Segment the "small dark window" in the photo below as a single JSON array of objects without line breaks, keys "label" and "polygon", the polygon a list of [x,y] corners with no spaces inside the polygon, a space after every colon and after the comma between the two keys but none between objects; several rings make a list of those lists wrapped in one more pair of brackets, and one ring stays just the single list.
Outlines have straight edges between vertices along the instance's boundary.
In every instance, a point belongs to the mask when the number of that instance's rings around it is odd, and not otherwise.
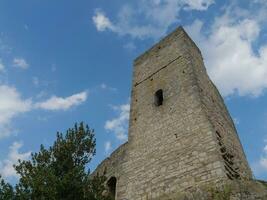
[{"label": "small dark window", "polygon": [[163,104],[163,91],[164,90],[160,89],[156,91],[154,97],[154,102],[156,106],[159,106]]},{"label": "small dark window", "polygon": [[116,189],[117,179],[115,177],[111,177],[108,181],[107,184],[109,191],[110,197],[115,200],[116,194]]}]

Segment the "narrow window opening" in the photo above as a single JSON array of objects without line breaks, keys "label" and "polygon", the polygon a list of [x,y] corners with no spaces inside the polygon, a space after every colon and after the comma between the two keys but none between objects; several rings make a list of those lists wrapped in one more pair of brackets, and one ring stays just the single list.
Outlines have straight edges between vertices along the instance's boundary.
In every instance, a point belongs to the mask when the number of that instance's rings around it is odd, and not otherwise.
[{"label": "narrow window opening", "polygon": [[112,199],[115,200],[116,194],[116,189],[117,179],[114,177],[112,177],[108,180],[107,185],[109,190],[109,194]]},{"label": "narrow window opening", "polygon": [[160,89],[156,91],[154,97],[154,101],[156,102],[154,102],[156,106],[159,106],[163,104],[163,91],[164,90]]},{"label": "narrow window opening", "polygon": [[222,138],[221,134],[217,131],[216,132],[217,136],[220,138]]}]

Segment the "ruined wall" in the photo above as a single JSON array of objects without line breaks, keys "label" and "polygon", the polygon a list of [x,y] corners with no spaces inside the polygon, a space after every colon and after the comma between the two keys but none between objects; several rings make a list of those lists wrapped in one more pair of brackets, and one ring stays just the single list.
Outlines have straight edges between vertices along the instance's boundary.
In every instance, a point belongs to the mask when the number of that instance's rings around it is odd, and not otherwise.
[{"label": "ruined wall", "polygon": [[[151,199],[175,190],[181,190],[210,182],[216,182],[219,178],[225,176],[222,170],[222,164],[217,153],[217,144],[213,136],[213,129],[208,119],[203,111],[199,97],[197,84],[193,68],[188,53],[190,50],[185,40],[189,39],[182,28],[166,38],[135,61],[130,121],[129,136],[129,166],[131,166],[127,171],[128,176],[127,193],[121,198],[132,199],[144,198]],[[154,104],[154,94],[158,89],[162,89],[164,94],[164,101],[162,106],[156,107]]]},{"label": "ruined wall", "polygon": [[231,117],[224,103],[223,99],[219,93],[215,85],[210,80],[204,67],[203,59],[199,50],[190,41],[186,45],[191,46],[189,55],[188,55],[194,70],[195,75],[198,84],[200,97],[202,103],[202,107],[210,121],[214,129],[213,132],[218,144],[218,153],[221,157],[223,161],[226,174],[231,180],[238,179],[252,179],[252,173],[250,169],[247,161],[238,135],[235,126]]},{"label": "ruined wall", "polygon": [[107,177],[113,177],[111,176],[118,177],[119,177],[121,173],[121,167],[123,164],[123,163],[127,161],[127,152],[128,142],[126,142],[118,148],[108,157],[104,160],[98,165],[96,170],[92,173],[92,176],[96,175],[98,172],[100,176],[101,175],[105,173]]},{"label": "ruined wall", "polygon": [[[198,49],[181,27],[172,33],[135,60],[132,86],[130,120],[129,125],[129,142],[114,153],[98,167],[96,171],[100,171],[107,167],[109,177],[115,176],[117,180],[116,200],[133,200],[154,199],[168,193],[177,192],[204,185],[217,183],[228,179],[225,167],[225,161],[222,157],[216,134],[216,130],[220,130],[225,145],[230,149],[229,140],[232,139],[233,147],[238,150],[234,157],[240,159],[246,170],[244,176],[249,177],[249,169],[238,138],[230,118],[221,98],[207,76],[200,53]],[[154,105],[155,91],[163,89],[163,105],[159,106]],[[223,131],[217,127],[217,122],[225,125]],[[211,97],[215,98],[217,103],[211,104]]]},{"label": "ruined wall", "polygon": [[[126,183],[125,178],[127,178],[128,174],[127,175],[124,171],[125,168],[129,168],[130,167],[127,163],[128,159],[128,142],[126,142],[118,148],[107,158],[100,163],[92,174],[91,176],[95,176],[98,172],[99,176],[104,174],[104,172],[107,177],[107,182],[110,178],[115,177],[117,181],[116,186],[116,192],[115,197],[116,195],[116,200],[121,199],[120,197],[124,195],[127,190],[126,189]],[[105,192],[109,192],[109,188],[107,185],[107,191]]]}]

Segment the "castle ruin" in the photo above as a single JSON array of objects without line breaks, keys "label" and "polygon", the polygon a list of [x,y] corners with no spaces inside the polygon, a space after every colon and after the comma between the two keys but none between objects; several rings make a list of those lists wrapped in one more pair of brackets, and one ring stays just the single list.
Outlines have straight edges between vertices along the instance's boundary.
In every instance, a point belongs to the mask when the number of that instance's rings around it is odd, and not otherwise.
[{"label": "castle ruin", "polygon": [[252,180],[252,174],[247,161],[234,124],[224,103],[223,99],[215,86],[208,77],[200,51],[181,26],[173,32],[135,60],[132,85],[130,119],[129,124],[128,141],[116,150],[98,166],[94,173],[100,173],[107,169],[107,187],[116,200],[150,200],[175,191],[185,191],[191,188],[231,180]]}]

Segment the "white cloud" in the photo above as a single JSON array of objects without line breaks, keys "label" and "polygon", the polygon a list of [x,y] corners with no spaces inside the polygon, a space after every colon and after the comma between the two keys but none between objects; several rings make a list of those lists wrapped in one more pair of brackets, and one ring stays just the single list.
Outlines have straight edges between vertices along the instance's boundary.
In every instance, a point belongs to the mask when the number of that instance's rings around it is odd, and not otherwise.
[{"label": "white cloud", "polygon": [[207,10],[209,6],[213,4],[214,2],[214,0],[183,0],[183,1],[186,6],[184,7],[190,10]]},{"label": "white cloud", "polygon": [[26,100],[22,99],[20,94],[16,89],[16,88],[5,85],[0,85],[0,138],[6,137],[6,136],[10,135],[11,129],[11,122],[13,118],[22,113],[29,111],[31,108],[32,103],[30,99],[26,99]]},{"label": "white cloud", "polygon": [[258,176],[259,176],[264,173],[267,172],[267,145],[265,145],[263,149],[263,152],[258,162],[253,163],[252,167],[253,171],[257,177]]},{"label": "white cloud", "polygon": [[31,152],[20,153],[19,150],[23,145],[21,142],[14,142],[9,148],[9,152],[6,159],[2,161],[0,161],[0,173],[3,177],[4,178],[11,178],[13,177],[18,178],[18,176],[13,166],[15,164],[17,164],[19,159],[22,160],[28,160],[31,154]]},{"label": "white cloud", "polygon": [[267,141],[265,138],[264,141],[265,144],[262,150],[261,156],[260,157],[256,162],[252,163],[252,167],[253,173],[256,175],[254,176],[260,177],[262,175],[266,174],[267,170]]},{"label": "white cloud", "polygon": [[233,120],[235,125],[239,125],[240,124],[240,120],[239,119],[234,117]]},{"label": "white cloud", "polygon": [[107,89],[109,87],[104,83],[103,83],[100,85],[101,89]]},{"label": "white cloud", "polygon": [[[0,38],[0,39],[0,50],[1,54],[9,54],[12,50],[12,49],[9,45],[8,46],[2,38]],[[0,37],[2,37],[3,36],[1,32],[0,33]]]},{"label": "white cloud", "polygon": [[40,82],[38,77],[34,77],[33,76],[32,81],[34,85],[34,86],[38,87]]},{"label": "white cloud", "polygon": [[255,3],[267,4],[267,0],[253,0],[254,4]]},{"label": "white cloud", "polygon": [[114,132],[117,139],[124,141],[127,139],[127,135],[128,123],[129,119],[130,105],[128,104],[124,104],[122,105],[113,107],[114,110],[118,112],[118,116],[110,120],[106,121],[105,126],[104,126],[106,130],[110,132]]},{"label": "white cloud", "polygon": [[105,153],[108,154],[109,154],[112,148],[112,145],[110,141],[106,141],[108,142],[105,142],[104,147],[105,145]]},{"label": "white cloud", "polygon": [[100,86],[101,89],[104,90],[110,90],[108,91],[116,92],[117,90],[117,88],[111,87],[104,83],[103,82]]},{"label": "white cloud", "polygon": [[74,106],[75,106],[79,105],[87,100],[87,96],[88,96],[87,92],[83,91],[85,92],[78,93],[71,96],[65,98],[54,96],[53,96],[47,100],[43,101],[44,102],[39,102],[35,104],[35,107],[47,110],[67,110]]},{"label": "white cloud", "polygon": [[95,25],[98,31],[105,31],[107,29],[113,30],[114,28],[112,24],[108,18],[106,17],[104,13],[99,10],[97,10],[95,14],[96,15],[92,17],[94,18],[92,18]]},{"label": "white cloud", "polygon": [[26,61],[25,59],[21,58],[14,58],[13,61],[13,66],[23,69],[27,69],[29,66],[29,65]]},{"label": "white cloud", "polygon": [[258,52],[254,52],[253,45],[255,41],[259,38],[260,32],[260,24],[256,19],[245,17],[240,18],[231,14],[228,10],[224,15],[216,19],[208,33],[203,33],[202,29],[203,25],[203,21],[196,20],[191,26],[185,27],[198,45],[202,51],[207,69],[210,76],[217,86],[222,94],[225,96],[236,94],[243,96],[245,95],[258,96],[267,88],[267,45],[262,45],[258,48]]},{"label": "white cloud", "polygon": [[37,99],[40,99],[45,97],[48,96],[48,92],[43,90],[39,92],[36,96]]},{"label": "white cloud", "polygon": [[173,24],[178,22],[179,13],[181,9],[188,10],[206,10],[210,5],[215,2],[212,0],[138,0],[135,5],[131,5],[125,4],[118,13],[117,20],[113,22],[102,12],[98,9],[92,19],[98,31],[102,31],[109,30],[116,33],[120,35],[129,35],[135,38],[142,38],[140,39],[151,37],[155,39],[159,38],[166,33],[169,27]]},{"label": "white cloud", "polygon": [[128,50],[131,51],[135,50],[136,49],[136,45],[132,42],[128,42],[130,43],[125,44],[123,47]]},{"label": "white cloud", "polygon": [[4,72],[5,70],[5,66],[0,58],[0,72]]},{"label": "white cloud", "polygon": [[267,170],[267,158],[265,157],[261,157],[260,162],[260,166],[263,167],[264,170]]},{"label": "white cloud", "polygon": [[[267,44],[262,44],[256,51],[254,43],[259,39],[261,32],[261,24],[266,20],[266,10],[262,9],[255,15],[250,11],[239,8],[232,5],[225,9],[225,14],[216,18],[213,24],[208,28],[205,27],[205,33],[202,32],[203,22],[197,19],[192,25],[187,27],[187,29],[202,51],[209,74],[224,96],[236,94],[243,96],[247,95],[257,97],[267,88]],[[117,18],[113,22],[101,11],[102,21],[105,21],[100,31],[109,30],[121,35],[129,35],[133,37],[142,39],[149,37],[157,39],[165,34],[170,26],[179,21],[179,13],[182,9],[187,10],[198,10],[200,11],[208,9],[214,2],[214,0],[140,0],[134,5],[130,5],[126,4],[119,10]],[[261,0],[260,2],[266,2]]]},{"label": "white cloud", "polygon": [[66,110],[74,106],[80,105],[82,103],[87,99],[87,92],[83,92],[64,98],[55,96],[45,101],[41,102],[34,103],[31,99],[23,99],[17,89],[13,87],[6,85],[0,85],[0,139],[8,136],[15,132],[13,125],[13,119],[21,114],[28,112],[34,109],[55,110]]}]

